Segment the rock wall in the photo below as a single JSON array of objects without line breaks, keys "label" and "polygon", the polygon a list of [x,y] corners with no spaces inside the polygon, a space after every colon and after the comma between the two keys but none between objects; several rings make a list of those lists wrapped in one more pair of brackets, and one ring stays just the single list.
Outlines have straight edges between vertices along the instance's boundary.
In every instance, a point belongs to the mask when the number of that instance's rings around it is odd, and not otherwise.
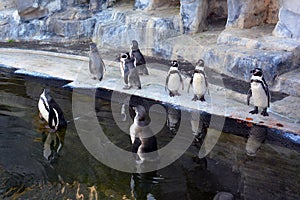
[{"label": "rock wall", "polygon": [[273,23],[273,24],[277,22],[278,20],[277,19],[279,7],[279,0],[262,0],[264,1],[258,0],[228,0],[228,18],[226,27],[235,28],[250,28],[254,26],[257,26],[265,24]]},{"label": "rock wall", "polygon": [[279,37],[300,38],[300,28],[299,24],[300,20],[300,1],[296,0],[285,0],[283,1],[282,2],[282,7],[280,8],[279,15],[279,20],[273,32],[274,35]]}]

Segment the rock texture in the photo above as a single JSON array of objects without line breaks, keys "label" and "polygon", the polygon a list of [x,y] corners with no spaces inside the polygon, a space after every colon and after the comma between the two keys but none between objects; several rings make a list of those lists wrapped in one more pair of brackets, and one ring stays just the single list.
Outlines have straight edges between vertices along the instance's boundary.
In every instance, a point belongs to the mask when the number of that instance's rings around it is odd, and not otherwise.
[{"label": "rock texture", "polygon": [[184,33],[193,33],[205,30],[207,26],[206,16],[207,16],[208,3],[207,0],[181,0],[181,7],[180,12],[182,20]]},{"label": "rock texture", "polygon": [[277,15],[279,7],[278,8],[279,5],[278,0],[266,0],[262,1],[258,0],[228,0],[228,14],[227,27],[238,28],[249,28],[255,26],[262,25],[268,23],[276,23],[277,21]]}]

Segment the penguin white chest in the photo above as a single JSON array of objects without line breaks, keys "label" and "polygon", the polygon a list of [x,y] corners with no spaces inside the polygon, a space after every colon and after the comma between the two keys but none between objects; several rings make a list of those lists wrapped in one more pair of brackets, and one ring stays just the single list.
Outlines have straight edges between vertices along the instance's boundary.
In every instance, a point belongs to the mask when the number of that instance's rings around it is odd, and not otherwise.
[{"label": "penguin white chest", "polygon": [[204,95],[207,89],[205,81],[205,76],[204,78],[203,74],[197,73],[195,73],[193,79],[193,85],[192,83],[194,94],[196,95],[200,95],[200,96]]},{"label": "penguin white chest", "polygon": [[259,107],[264,108],[268,107],[268,98],[264,89],[261,83],[253,82],[252,81],[251,86],[252,94],[254,106],[255,106]]},{"label": "penguin white chest", "polygon": [[47,121],[48,122],[49,117],[49,113],[46,108],[45,106],[49,106],[45,104],[47,103],[44,104],[42,99],[40,97],[38,104],[38,108],[41,115],[43,119]]},{"label": "penguin white chest", "polygon": [[168,84],[168,89],[171,91],[178,91],[181,85],[181,80],[179,74],[175,73],[176,74],[170,74]]}]

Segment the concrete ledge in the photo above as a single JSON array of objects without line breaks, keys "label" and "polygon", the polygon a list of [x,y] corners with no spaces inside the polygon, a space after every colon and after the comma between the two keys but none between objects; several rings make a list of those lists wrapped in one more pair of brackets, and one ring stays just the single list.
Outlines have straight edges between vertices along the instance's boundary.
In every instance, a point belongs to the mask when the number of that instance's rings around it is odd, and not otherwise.
[{"label": "concrete ledge", "polygon": [[[244,103],[238,102],[231,97],[232,93],[225,88],[212,86],[210,88],[210,95],[206,94],[207,101],[203,103],[191,101],[193,95],[185,92],[190,78],[185,77],[185,91],[180,91],[183,96],[170,98],[164,88],[166,72],[157,69],[160,63],[152,63],[148,65],[150,73],[150,76],[141,76],[142,85],[142,89],[123,90],[123,81],[120,75],[119,67],[118,63],[114,61],[104,60],[107,69],[104,78],[101,82],[90,79],[88,68],[88,59],[87,57],[40,51],[12,49],[8,49],[0,48],[0,64],[13,67],[20,70],[24,74],[31,74],[39,73],[46,74],[51,77],[72,81],[67,86],[75,88],[101,88],[106,90],[110,90],[150,99],[177,106],[187,110],[199,110],[211,114],[247,123],[255,124],[276,130],[274,132],[281,134],[292,134],[294,142],[299,143],[300,133],[300,123],[294,123],[295,120],[286,116],[282,116],[270,109],[269,113],[270,117],[263,117],[260,115],[252,115],[247,113],[254,108],[248,106]],[[221,76],[219,81],[222,81]]]}]

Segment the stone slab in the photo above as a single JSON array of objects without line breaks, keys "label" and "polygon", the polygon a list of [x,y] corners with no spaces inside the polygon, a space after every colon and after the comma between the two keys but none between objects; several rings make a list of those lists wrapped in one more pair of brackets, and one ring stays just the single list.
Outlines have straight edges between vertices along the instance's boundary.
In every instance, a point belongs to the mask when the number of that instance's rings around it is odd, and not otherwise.
[{"label": "stone slab", "polygon": [[[88,70],[88,58],[86,57],[40,51],[27,50],[9,49],[0,48],[0,64],[22,69],[22,73],[26,75],[26,71],[30,74],[39,73],[46,74],[53,77],[74,81],[68,85],[75,88],[101,88],[120,92],[131,95],[135,95],[178,106],[184,109],[194,109],[204,111],[219,116],[224,116],[233,119],[265,126],[278,130],[284,133],[289,133],[300,134],[300,123],[294,123],[294,120],[287,117],[283,117],[270,110],[270,117],[263,117],[260,115],[250,115],[248,112],[253,108],[246,106],[246,103],[241,103],[234,100],[226,94],[226,88],[214,90],[212,86],[209,95],[206,96],[207,101],[203,103],[201,102],[191,102],[192,94],[189,94],[185,91],[180,91],[183,96],[170,98],[164,88],[166,73],[149,65],[150,76],[141,76],[142,85],[142,89],[122,90],[123,82],[119,70],[119,66],[117,62],[104,59],[107,69],[104,78],[101,82],[92,80],[89,75]],[[185,89],[188,83],[190,78],[185,78]],[[155,62],[150,65],[158,65]]]},{"label": "stone slab", "polygon": [[290,95],[300,97],[300,65],[299,68],[290,72],[286,73],[282,75],[277,78],[273,88],[271,89],[274,91],[280,91]]}]

